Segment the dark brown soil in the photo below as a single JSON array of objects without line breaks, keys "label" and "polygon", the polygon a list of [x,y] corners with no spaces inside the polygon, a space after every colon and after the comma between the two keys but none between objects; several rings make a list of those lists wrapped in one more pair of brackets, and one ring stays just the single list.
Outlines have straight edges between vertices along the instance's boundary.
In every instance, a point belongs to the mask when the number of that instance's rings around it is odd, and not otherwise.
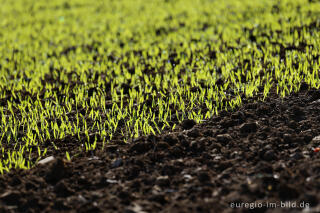
[{"label": "dark brown soil", "polygon": [[[241,109],[233,112],[221,112],[220,115],[198,125],[191,121],[184,122],[173,132],[167,132],[157,136],[140,137],[128,144],[114,143],[107,146],[106,150],[76,157],[70,163],[56,155],[55,160],[26,171],[13,171],[0,177],[0,212],[124,212],[128,213],[159,212],[300,212],[299,204],[309,206],[309,212],[320,212],[320,206],[320,153],[312,150],[320,145],[320,125],[320,90],[309,90],[294,94],[284,99],[278,98],[274,95],[262,103],[245,103]],[[233,205],[253,205],[255,201],[256,208],[251,207],[233,208]],[[280,208],[286,202],[287,206],[296,204],[298,208]],[[269,207],[275,202],[278,208]]]}]

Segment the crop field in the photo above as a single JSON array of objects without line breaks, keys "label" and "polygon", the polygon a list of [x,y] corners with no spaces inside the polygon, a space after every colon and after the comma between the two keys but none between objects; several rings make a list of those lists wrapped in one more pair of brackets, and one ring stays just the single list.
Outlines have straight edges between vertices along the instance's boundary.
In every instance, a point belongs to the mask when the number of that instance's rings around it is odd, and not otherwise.
[{"label": "crop field", "polygon": [[[63,1],[0,0],[0,207],[0,212],[37,212],[41,211],[112,212],[219,212],[225,211],[246,212],[251,208],[231,206],[238,203],[295,201],[298,207],[276,208],[284,212],[297,208],[310,212],[320,211],[319,195],[320,185],[319,171],[320,157],[320,1],[292,0],[228,0],[224,1],[202,0],[100,0],[96,1],[80,0]],[[272,212],[272,208],[254,206],[262,212]]]}]

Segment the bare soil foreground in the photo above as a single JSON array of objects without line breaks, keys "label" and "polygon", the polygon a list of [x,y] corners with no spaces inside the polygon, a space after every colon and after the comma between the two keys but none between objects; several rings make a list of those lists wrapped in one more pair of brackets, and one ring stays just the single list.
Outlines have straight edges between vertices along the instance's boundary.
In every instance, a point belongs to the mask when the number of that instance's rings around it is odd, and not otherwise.
[{"label": "bare soil foreground", "polygon": [[320,146],[320,101],[320,90],[308,90],[302,86],[302,91],[282,99],[273,94],[263,103],[244,102],[242,108],[233,112],[222,112],[217,116],[199,125],[192,121],[186,121],[172,132],[167,132],[157,136],[140,137],[127,145],[116,141],[108,146],[104,152],[99,151],[76,157],[70,162],[56,155],[53,161],[39,165],[28,171],[13,171],[0,177],[0,212],[141,212],[301,212],[320,212],[319,194],[320,184],[320,152],[315,152],[315,148]]}]

